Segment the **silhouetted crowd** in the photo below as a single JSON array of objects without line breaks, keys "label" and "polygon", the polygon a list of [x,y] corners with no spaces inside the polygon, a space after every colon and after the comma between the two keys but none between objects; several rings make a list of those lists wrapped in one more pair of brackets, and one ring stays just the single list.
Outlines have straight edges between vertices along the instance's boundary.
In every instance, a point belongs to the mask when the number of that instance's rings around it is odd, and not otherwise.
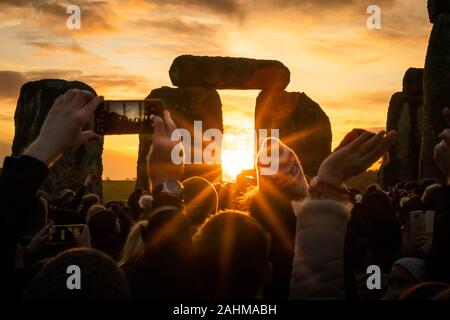
[{"label": "silhouetted crowd", "polygon": [[[81,129],[102,99],[80,90],[71,90],[56,100],[35,142],[18,158],[6,157],[0,179],[1,223],[0,242],[2,295],[8,299],[103,299],[260,299],[437,300],[450,298],[450,186],[450,134],[448,128],[440,135],[434,157],[448,181],[430,179],[400,183],[386,191],[374,183],[363,191],[347,187],[344,181],[365,171],[396,143],[396,132],[369,133],[363,130],[353,130],[321,165],[316,177],[306,177],[300,160],[290,148],[275,138],[266,139],[255,162],[254,178],[244,173],[233,183],[211,183],[198,176],[180,182],[184,165],[171,163],[170,152],[177,143],[169,139],[175,126],[168,111],[161,117],[153,117],[154,131],[153,145],[148,156],[148,170],[152,192],[136,189],[126,201],[102,202],[98,195],[87,192],[97,176],[89,174],[79,190],[64,189],[55,200],[40,189],[52,165],[63,152],[98,138],[95,133]],[[262,155],[271,154],[272,148],[279,148],[278,169],[270,174],[262,174],[270,165]],[[71,265],[78,267],[80,279],[70,270]],[[450,124],[450,112],[446,109],[444,116]]]}]

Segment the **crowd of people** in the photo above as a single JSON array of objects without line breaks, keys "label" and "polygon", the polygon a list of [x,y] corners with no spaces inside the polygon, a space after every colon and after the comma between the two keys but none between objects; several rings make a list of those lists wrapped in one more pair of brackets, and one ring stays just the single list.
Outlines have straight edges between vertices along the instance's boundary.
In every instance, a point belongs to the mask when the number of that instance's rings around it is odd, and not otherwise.
[{"label": "crowd of people", "polygon": [[[255,184],[245,177],[235,183],[211,183],[199,176],[182,181],[183,165],[171,162],[171,149],[179,143],[170,139],[171,132],[176,129],[169,112],[165,111],[163,117],[153,116],[154,139],[147,161],[152,193],[137,188],[126,201],[112,201],[103,204],[99,196],[87,192],[95,176],[89,174],[79,191],[63,190],[57,200],[50,200],[40,188],[52,165],[62,153],[99,137],[95,132],[82,130],[102,99],[82,90],[69,90],[55,101],[36,139],[19,158],[6,157],[0,179],[0,195],[1,203],[0,264],[2,295],[8,299],[234,299],[274,299],[421,300],[450,298],[450,147],[450,128],[440,134],[434,157],[448,181],[429,179],[401,183],[385,191],[376,183],[364,190],[346,187],[345,181],[365,171],[397,142],[396,132],[369,133],[363,130],[353,130],[321,165],[316,177],[307,177],[296,154],[278,139],[268,138],[261,148],[261,152],[270,152],[270,148],[279,147],[279,170],[273,175],[261,175],[261,168],[270,164],[257,157]],[[69,266],[79,266],[81,280],[79,288],[69,288]],[[374,266],[379,272],[379,285],[371,286],[373,274],[367,270]],[[446,108],[443,115],[450,126],[450,111]]]}]

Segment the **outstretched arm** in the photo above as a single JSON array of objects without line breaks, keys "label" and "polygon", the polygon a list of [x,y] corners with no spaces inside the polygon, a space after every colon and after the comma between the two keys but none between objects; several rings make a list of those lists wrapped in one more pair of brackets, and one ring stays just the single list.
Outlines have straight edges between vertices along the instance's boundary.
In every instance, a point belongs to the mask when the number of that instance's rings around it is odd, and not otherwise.
[{"label": "outstretched arm", "polygon": [[344,246],[349,216],[348,208],[344,205],[346,197],[340,195],[346,194],[342,184],[345,180],[366,170],[388,150],[396,142],[396,132],[390,132],[386,135],[384,131],[376,135],[365,132],[350,143],[334,152],[321,163],[318,175],[310,190],[312,199],[304,202],[300,207],[297,213],[297,227],[293,265],[290,288],[290,299],[345,299],[344,286],[343,261]]},{"label": "outstretched arm", "polygon": [[36,193],[41,184],[48,174],[48,169],[55,160],[65,151],[76,147],[92,139],[98,139],[98,135],[91,131],[83,131],[83,127],[91,116],[103,98],[94,96],[89,92],[76,89],[71,89],[56,99],[43,124],[38,138],[31,144],[21,157],[17,158],[6,157],[0,181],[0,201],[4,206],[0,216],[0,224],[4,230],[0,234],[0,251],[4,256],[0,263],[0,269],[2,280],[6,280],[13,264],[16,245],[25,224],[36,200]]}]

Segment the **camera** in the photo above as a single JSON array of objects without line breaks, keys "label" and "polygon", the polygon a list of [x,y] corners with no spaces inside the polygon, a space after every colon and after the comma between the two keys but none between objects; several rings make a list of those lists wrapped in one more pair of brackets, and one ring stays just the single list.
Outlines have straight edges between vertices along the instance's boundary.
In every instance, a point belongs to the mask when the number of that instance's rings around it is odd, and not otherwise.
[{"label": "camera", "polygon": [[99,134],[104,135],[137,134],[153,134],[153,125],[150,119],[151,115],[154,115],[162,117],[164,108],[164,104],[163,100],[153,99],[147,100],[106,100],[101,103],[96,110],[94,118],[94,131]]}]

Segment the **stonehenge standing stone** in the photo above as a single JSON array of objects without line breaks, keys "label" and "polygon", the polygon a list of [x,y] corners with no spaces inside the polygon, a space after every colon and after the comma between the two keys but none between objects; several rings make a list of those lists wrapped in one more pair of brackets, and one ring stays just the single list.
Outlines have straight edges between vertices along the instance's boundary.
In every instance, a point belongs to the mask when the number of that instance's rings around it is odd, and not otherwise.
[{"label": "stonehenge standing stone", "polygon": [[423,69],[414,68],[410,68],[405,74],[403,81],[403,92],[398,92],[393,95],[390,101],[386,127],[387,131],[396,130],[398,134],[397,140],[397,144],[389,151],[388,156],[383,158],[383,162],[378,172],[378,183],[385,188],[391,187],[399,182],[414,181],[418,179],[419,173],[419,159],[421,143],[421,135],[423,103]]},{"label": "stonehenge standing stone", "polygon": [[428,0],[430,21],[434,22],[433,28],[431,34],[425,63],[424,78],[424,121],[422,129],[423,142],[421,151],[420,164],[420,179],[431,177],[443,180],[444,177],[442,173],[434,162],[433,157],[434,148],[438,140],[438,135],[445,127],[445,122],[443,118],[442,112],[444,108],[450,106],[450,13],[448,1]]},{"label": "stonehenge standing stone", "polygon": [[431,23],[434,23],[437,16],[441,13],[450,13],[450,1],[446,0],[428,0],[428,6],[429,18]]},{"label": "stonehenge standing stone", "polygon": [[304,169],[305,173],[311,177],[315,176],[321,163],[331,153],[331,147],[332,135],[330,122],[328,117],[318,104],[308,97],[305,93],[295,92],[287,92],[283,90],[273,90],[269,91],[262,91],[258,96],[256,101],[255,116],[255,129],[257,133],[259,129],[280,129],[280,139],[295,151],[301,162]]},{"label": "stonehenge standing stone", "polygon": [[[191,133],[192,143],[194,140],[194,120],[202,120],[202,133],[208,129],[213,128],[220,130],[223,134],[222,107],[220,98],[216,90],[207,88],[179,88],[164,87],[152,90],[147,99],[160,99],[165,101],[178,128],[185,128]],[[183,179],[193,176],[202,176],[210,181],[221,180],[221,164],[215,164],[208,165],[204,164],[194,164],[193,157],[195,151],[192,151],[191,164],[185,164],[184,176]],[[146,157],[151,145],[151,135],[141,135],[140,140],[137,170],[137,177],[136,186],[148,189],[148,178],[146,170]]]},{"label": "stonehenge standing stone", "polygon": [[285,89],[289,83],[290,79],[290,70],[279,61],[269,60],[260,60],[244,58],[220,57],[207,57],[187,55],[177,56],[170,68],[169,74],[173,85],[180,87],[202,87],[220,89]]},{"label": "stonehenge standing stone", "polygon": [[[76,81],[70,82],[62,80],[38,80],[40,81],[29,82],[23,85],[21,89],[14,117],[15,123],[15,134],[12,147],[12,156],[19,156],[30,143],[34,141],[37,137],[50,108],[57,97],[70,89],[75,88],[86,90],[96,94],[92,88],[81,82]],[[41,189],[48,193],[51,199],[58,197],[61,191],[66,188],[78,190],[89,173],[96,173],[100,178],[102,174],[102,161],[101,157],[103,148],[103,141],[91,141],[75,150],[66,152],[52,167],[49,175],[42,185]],[[92,190],[88,191],[102,196],[102,187],[101,180],[98,180],[93,183]]]}]

